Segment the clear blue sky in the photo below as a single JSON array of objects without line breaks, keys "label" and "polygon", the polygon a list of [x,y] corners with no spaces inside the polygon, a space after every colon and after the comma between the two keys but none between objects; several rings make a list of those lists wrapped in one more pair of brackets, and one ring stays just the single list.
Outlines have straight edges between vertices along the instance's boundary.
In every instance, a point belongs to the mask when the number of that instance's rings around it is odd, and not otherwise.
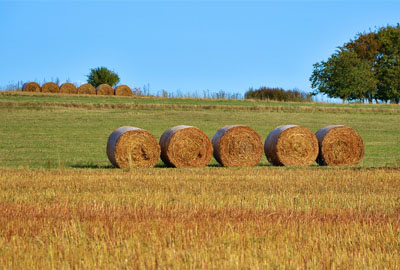
[{"label": "clear blue sky", "polygon": [[172,92],[179,90],[183,93],[209,90],[214,93],[220,90],[232,93],[243,93],[250,87],[268,86],[289,89],[298,88],[304,91],[310,91],[309,77],[314,63],[328,58],[337,47],[353,38],[356,34],[376,27],[400,23],[400,2],[392,1],[201,1],[71,1],[0,1],[0,87],[19,81],[36,80],[40,82],[58,77],[62,82],[68,79],[77,83],[84,83],[91,67],[105,66],[118,73],[122,83],[132,87],[150,84],[150,90],[154,93],[163,89]]}]

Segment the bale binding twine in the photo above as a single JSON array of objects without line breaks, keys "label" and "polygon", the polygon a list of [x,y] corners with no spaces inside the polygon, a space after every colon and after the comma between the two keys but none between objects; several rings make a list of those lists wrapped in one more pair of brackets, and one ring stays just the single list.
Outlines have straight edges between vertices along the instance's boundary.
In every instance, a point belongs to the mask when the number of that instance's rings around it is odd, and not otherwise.
[{"label": "bale binding twine", "polygon": [[198,128],[191,126],[180,125],[171,128],[164,132],[160,138],[161,154],[161,158],[166,165],[181,168],[198,168],[206,166],[210,161],[212,157],[212,146],[210,141],[206,134]]},{"label": "bale binding twine", "polygon": [[78,87],[77,92],[78,94],[95,95],[96,95],[96,90],[91,84],[87,83],[85,84],[84,84]]},{"label": "bale binding twine", "polygon": [[35,82],[28,82],[23,85],[22,90],[25,92],[40,92],[41,90],[41,88],[39,84]]},{"label": "bale binding twine", "polygon": [[319,154],[316,162],[321,165],[335,166],[354,165],[358,164],[362,159],[364,155],[364,144],[360,135],[354,130],[352,128],[341,125],[330,125],[319,130],[316,134],[319,145]]},{"label": "bale binding twine", "polygon": [[114,95],[114,90],[110,85],[106,84],[102,84],[98,86],[97,86],[96,90],[96,94],[99,95]]},{"label": "bale binding twine", "polygon": [[43,90],[40,90],[44,93],[59,93],[60,91],[59,87],[56,83],[50,82],[46,82],[48,83],[43,84],[41,89]]},{"label": "bale binding twine", "polygon": [[130,87],[126,85],[121,85],[115,88],[115,95],[118,96],[132,96],[133,94],[133,93]]},{"label": "bale binding twine", "polygon": [[148,131],[135,127],[123,126],[112,132],[108,139],[107,146],[107,154],[110,161],[114,166],[121,168],[145,168],[154,167],[160,157],[160,147],[154,136]]},{"label": "bale binding twine", "polygon": [[276,128],[269,134],[265,141],[264,148],[265,154],[269,162],[274,165],[281,166],[308,166],[315,162],[318,155],[318,140],[311,130],[305,127],[294,125],[284,125]]},{"label": "bale binding twine", "polygon": [[248,126],[235,125],[221,127],[214,136],[212,140],[214,151],[213,153],[216,160],[222,165],[228,167],[248,167],[257,165],[262,158],[263,146],[260,135]]},{"label": "bale binding twine", "polygon": [[63,83],[60,87],[60,93],[69,94],[77,94],[77,89],[75,85],[71,83]]}]

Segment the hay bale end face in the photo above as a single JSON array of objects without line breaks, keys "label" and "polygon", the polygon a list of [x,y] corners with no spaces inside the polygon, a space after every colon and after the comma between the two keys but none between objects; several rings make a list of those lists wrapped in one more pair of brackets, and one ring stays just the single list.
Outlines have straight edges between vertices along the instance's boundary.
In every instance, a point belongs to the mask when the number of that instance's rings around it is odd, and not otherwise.
[{"label": "hay bale end face", "polygon": [[133,94],[133,93],[130,87],[126,85],[121,85],[115,88],[115,95],[118,96],[132,96]]},{"label": "hay bale end face", "polygon": [[319,145],[319,154],[316,162],[321,165],[336,166],[355,165],[359,163],[364,156],[364,144],[360,135],[352,128],[341,125],[331,125],[317,131],[316,135]]},{"label": "hay bale end face", "polygon": [[25,92],[41,92],[41,88],[39,84],[35,82],[28,82],[23,85],[22,90]]},{"label": "hay bale end face", "polygon": [[315,162],[318,154],[318,140],[311,130],[305,127],[294,125],[284,125],[276,128],[269,134],[265,141],[264,148],[265,155],[270,163],[277,166],[308,166]]},{"label": "hay bale end face", "polygon": [[212,146],[211,142],[205,133],[196,127],[181,125],[180,126],[176,126],[169,129],[163,133],[160,139],[161,153],[161,158],[166,165],[181,168],[198,168],[206,166],[210,161],[212,157]]},{"label": "hay bale end face", "polygon": [[124,168],[145,168],[154,167],[160,158],[160,147],[154,136],[149,132],[140,128],[124,126],[117,129],[109,136],[107,144],[107,154],[110,161],[115,167]]},{"label": "hay bale end face", "polygon": [[91,95],[96,95],[96,90],[91,84],[87,83],[85,84],[84,84],[78,87],[77,92],[78,94]]},{"label": "hay bale end face", "polygon": [[75,85],[71,83],[65,83],[60,86],[60,93],[67,94],[76,94],[78,93],[77,89]]},{"label": "hay bale end face", "polygon": [[214,158],[222,165],[228,167],[248,167],[257,165],[261,161],[263,150],[263,146],[260,135],[255,131],[249,127],[240,125],[232,125],[230,126],[225,126],[218,130],[212,140],[214,151]]},{"label": "hay bale end face", "polygon": [[98,86],[97,86],[96,90],[96,94],[99,95],[105,95],[109,96],[110,95],[114,95],[114,90],[110,85],[106,84],[102,84]]},{"label": "hay bale end face", "polygon": [[60,91],[59,87],[56,83],[50,82],[46,82],[48,83],[43,84],[41,89],[42,89],[43,94],[44,93],[59,93]]}]

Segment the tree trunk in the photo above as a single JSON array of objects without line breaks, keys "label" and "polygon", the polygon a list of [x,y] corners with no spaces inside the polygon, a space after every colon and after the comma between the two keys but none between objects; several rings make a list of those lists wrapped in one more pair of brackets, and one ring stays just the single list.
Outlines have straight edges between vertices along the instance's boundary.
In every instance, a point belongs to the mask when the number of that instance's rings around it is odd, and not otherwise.
[{"label": "tree trunk", "polygon": [[346,98],[342,98],[342,104],[346,104],[345,103]]}]

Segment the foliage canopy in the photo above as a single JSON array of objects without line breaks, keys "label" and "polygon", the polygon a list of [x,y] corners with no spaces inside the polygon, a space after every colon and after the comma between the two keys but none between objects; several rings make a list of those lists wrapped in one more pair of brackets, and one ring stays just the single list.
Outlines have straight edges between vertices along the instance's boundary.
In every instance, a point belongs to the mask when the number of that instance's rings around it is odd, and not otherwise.
[{"label": "foliage canopy", "polygon": [[110,70],[105,67],[99,67],[97,68],[91,69],[91,70],[88,76],[87,74],[88,79],[87,82],[95,87],[96,87],[102,84],[108,84],[112,86],[115,86],[120,80],[118,74]]},{"label": "foliage canopy", "polygon": [[338,49],[328,60],[314,64],[314,68],[310,79],[313,89],[320,93],[326,94],[330,97],[339,98],[343,100],[367,100],[371,103],[379,100],[398,104],[400,100],[400,23],[396,26],[389,26],[383,27],[369,33],[360,33],[356,36],[355,40],[351,40]]}]

